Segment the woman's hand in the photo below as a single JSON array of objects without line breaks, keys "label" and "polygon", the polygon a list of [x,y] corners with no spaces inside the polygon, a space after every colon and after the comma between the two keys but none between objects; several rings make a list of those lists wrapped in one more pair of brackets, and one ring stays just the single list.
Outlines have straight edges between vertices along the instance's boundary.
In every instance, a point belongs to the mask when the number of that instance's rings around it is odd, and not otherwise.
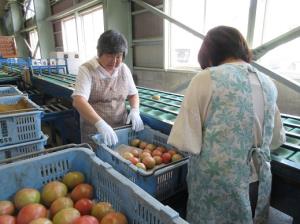
[{"label": "woman's hand", "polygon": [[104,144],[108,145],[109,146],[114,145],[118,143],[118,138],[115,132],[110,125],[109,125],[102,119],[95,123],[95,126],[98,132],[103,135]]},{"label": "woman's hand", "polygon": [[129,124],[131,120],[132,126],[132,130],[136,131],[140,131],[144,129],[144,125],[142,120],[140,116],[140,113],[138,108],[131,108],[129,115],[128,115],[126,124]]}]

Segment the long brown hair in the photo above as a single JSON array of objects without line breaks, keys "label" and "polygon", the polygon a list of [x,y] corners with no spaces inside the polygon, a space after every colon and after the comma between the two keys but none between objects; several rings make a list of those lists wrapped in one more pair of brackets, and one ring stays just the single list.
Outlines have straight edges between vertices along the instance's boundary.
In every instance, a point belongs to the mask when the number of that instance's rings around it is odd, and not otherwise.
[{"label": "long brown hair", "polygon": [[202,69],[213,66],[217,66],[219,65],[228,58],[240,59],[244,61],[250,63],[252,55],[249,49],[246,41],[240,32],[236,29],[232,27],[224,26],[219,26],[210,30],[207,34],[204,39],[201,47],[198,54],[198,61]]}]

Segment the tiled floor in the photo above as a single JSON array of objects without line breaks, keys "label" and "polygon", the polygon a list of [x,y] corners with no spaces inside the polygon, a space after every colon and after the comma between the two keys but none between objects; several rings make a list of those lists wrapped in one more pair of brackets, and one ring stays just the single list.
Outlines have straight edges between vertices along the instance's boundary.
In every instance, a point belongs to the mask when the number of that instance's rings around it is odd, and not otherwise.
[{"label": "tiled floor", "polygon": [[292,224],[293,222],[293,221],[292,217],[289,216],[283,213],[276,209],[271,207],[270,210],[270,214],[268,224]]}]

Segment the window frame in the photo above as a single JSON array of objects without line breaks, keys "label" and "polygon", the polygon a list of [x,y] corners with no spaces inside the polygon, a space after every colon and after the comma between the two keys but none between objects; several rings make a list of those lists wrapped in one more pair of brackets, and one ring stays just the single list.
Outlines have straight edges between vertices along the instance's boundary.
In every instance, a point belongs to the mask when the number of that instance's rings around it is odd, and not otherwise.
[{"label": "window frame", "polygon": [[[86,54],[86,50],[79,47],[80,45],[85,44],[85,35],[83,35],[84,29],[83,20],[83,16],[90,14],[98,10],[102,10],[102,16],[104,16],[104,14],[103,5],[99,5],[80,11],[78,11],[71,15],[60,20],[61,22],[62,29],[63,47],[64,51],[68,51],[69,53],[68,49],[65,49],[65,44],[66,40],[64,36],[65,36],[65,32],[64,21],[71,20],[69,19],[73,19],[75,20],[76,38],[77,51],[75,53],[79,54],[80,60],[83,61],[87,60],[87,58],[85,58]],[[104,17],[103,18],[103,22],[102,27],[103,25],[103,32],[104,30]],[[95,45],[96,47],[96,42]]]}]

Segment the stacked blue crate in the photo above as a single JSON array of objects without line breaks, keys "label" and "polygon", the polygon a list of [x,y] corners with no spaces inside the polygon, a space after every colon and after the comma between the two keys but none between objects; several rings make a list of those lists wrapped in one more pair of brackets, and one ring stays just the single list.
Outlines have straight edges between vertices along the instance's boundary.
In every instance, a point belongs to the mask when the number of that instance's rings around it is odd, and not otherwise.
[{"label": "stacked blue crate", "polygon": [[41,108],[32,101],[25,95],[14,86],[0,86],[0,160],[1,160],[32,152],[37,151],[43,150],[45,145],[47,141],[47,136],[44,135],[41,130],[41,119],[43,112]]}]

